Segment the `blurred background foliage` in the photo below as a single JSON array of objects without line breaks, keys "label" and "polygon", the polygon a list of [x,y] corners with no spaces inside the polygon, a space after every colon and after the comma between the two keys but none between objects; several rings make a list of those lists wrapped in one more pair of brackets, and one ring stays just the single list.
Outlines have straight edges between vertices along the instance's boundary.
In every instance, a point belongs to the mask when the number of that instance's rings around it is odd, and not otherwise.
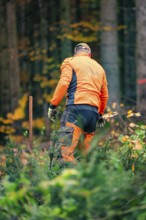
[{"label": "blurred background foliage", "polygon": [[86,42],[91,46],[93,58],[103,65],[106,71],[109,87],[110,98],[108,104],[111,108],[115,102],[118,106],[121,104],[127,108],[139,110],[143,115],[143,120],[146,109],[146,95],[145,54],[145,47],[146,36],[144,22],[146,18],[146,13],[144,5],[146,1],[137,0],[125,0],[121,1],[113,0],[48,0],[0,0],[0,13],[1,17],[0,24],[0,103],[0,133],[1,145],[5,136],[15,134],[15,137],[21,135],[23,131],[28,129],[28,97],[33,95],[33,114],[34,120],[33,125],[37,132],[47,126],[47,108],[60,75],[60,65],[65,58],[73,55],[73,49],[76,44],[80,42]]}]

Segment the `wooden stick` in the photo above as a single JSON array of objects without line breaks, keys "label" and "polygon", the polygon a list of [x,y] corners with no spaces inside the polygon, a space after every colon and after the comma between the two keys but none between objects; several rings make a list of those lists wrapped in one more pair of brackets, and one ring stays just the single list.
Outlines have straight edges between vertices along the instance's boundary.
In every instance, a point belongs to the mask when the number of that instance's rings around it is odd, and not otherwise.
[{"label": "wooden stick", "polygon": [[31,96],[29,96],[29,143],[31,150],[33,146],[33,97]]}]

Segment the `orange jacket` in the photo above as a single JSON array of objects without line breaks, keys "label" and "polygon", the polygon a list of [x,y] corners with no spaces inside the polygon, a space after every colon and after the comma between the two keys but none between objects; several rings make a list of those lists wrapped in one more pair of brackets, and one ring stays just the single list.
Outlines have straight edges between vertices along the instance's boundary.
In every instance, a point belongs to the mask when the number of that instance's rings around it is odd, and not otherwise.
[{"label": "orange jacket", "polygon": [[108,93],[107,82],[105,72],[101,65],[96,62],[95,60],[90,58],[87,53],[82,52],[77,54],[73,57],[65,59],[61,66],[61,76],[55,91],[52,99],[51,102],[52,105],[58,106],[58,105],[66,93],[67,93],[66,98],[66,105],[77,104],[85,104],[97,107],[99,113],[103,114],[105,110],[108,98]]}]

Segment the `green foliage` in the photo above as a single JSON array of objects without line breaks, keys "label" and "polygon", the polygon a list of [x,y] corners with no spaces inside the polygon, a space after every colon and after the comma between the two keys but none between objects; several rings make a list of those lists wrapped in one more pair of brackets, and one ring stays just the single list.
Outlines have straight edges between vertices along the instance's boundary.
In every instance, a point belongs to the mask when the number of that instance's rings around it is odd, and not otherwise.
[{"label": "green foliage", "polygon": [[9,178],[10,181],[15,181],[18,177],[19,179],[21,171],[22,165],[20,159],[20,153],[21,155],[20,149],[18,146],[17,148],[14,142],[8,142],[4,150],[4,154],[6,158],[5,165],[4,169],[3,170]]},{"label": "green foliage", "polygon": [[146,164],[146,159],[145,161],[146,155],[146,147],[145,140],[146,136],[145,127],[143,126],[139,126],[139,128],[136,128],[134,132],[130,135],[125,135],[127,136],[121,135],[119,138],[119,139],[122,143],[122,147],[120,147],[119,152],[120,156],[121,154],[121,159],[125,169],[131,169],[132,167],[133,172],[137,171],[139,169],[143,169]]},{"label": "green foliage", "polygon": [[[144,171],[145,163],[145,152],[146,148],[145,141],[145,131],[141,125],[133,134],[126,137],[121,135],[118,140],[119,148],[114,146],[115,139],[108,139],[103,146],[97,146],[96,139],[87,157],[81,157],[80,162],[74,165],[65,163],[54,155],[54,146],[52,145],[49,151],[47,149],[33,148],[31,153],[24,152],[24,146],[17,146],[17,154],[15,149],[16,147],[14,143],[9,143],[5,152],[7,158],[6,161],[5,174],[2,178],[0,184],[0,220],[3,219],[9,220],[13,219],[24,220],[41,220],[95,220],[99,219],[106,220],[138,220],[145,219],[146,215],[146,183],[145,185],[146,176]],[[54,133],[52,138],[56,138]],[[131,156],[136,153],[136,157]],[[52,159],[51,166],[49,165]],[[11,158],[12,161],[8,163]],[[133,163],[135,167],[133,170]]]}]

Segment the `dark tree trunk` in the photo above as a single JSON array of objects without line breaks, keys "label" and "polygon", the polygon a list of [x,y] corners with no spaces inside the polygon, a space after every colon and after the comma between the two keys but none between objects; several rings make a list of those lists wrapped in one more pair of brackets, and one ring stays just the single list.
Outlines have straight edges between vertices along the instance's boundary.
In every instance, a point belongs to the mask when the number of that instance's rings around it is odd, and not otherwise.
[{"label": "dark tree trunk", "polygon": [[8,66],[9,66],[8,63],[9,62],[8,57],[7,38],[6,21],[5,11],[5,7],[4,2],[1,1],[0,4],[0,13],[1,17],[0,22],[0,114],[3,116],[11,110],[10,105],[10,92],[11,94],[10,87],[10,82]]},{"label": "dark tree trunk", "polygon": [[125,104],[131,105],[135,105],[136,103],[136,69],[135,50],[136,39],[135,22],[135,5],[133,0],[128,0],[130,1],[124,0],[123,4],[123,8],[124,26],[125,26],[124,33],[124,40],[123,44],[124,50],[124,88],[123,93],[124,91],[124,100]]},{"label": "dark tree trunk", "polygon": [[7,2],[6,7],[7,25],[8,43],[9,62],[9,70],[10,88],[10,102],[12,112],[17,106],[20,95],[20,89],[19,64],[18,56],[17,39],[16,20],[15,2],[12,0],[11,0]]},{"label": "dark tree trunk", "polygon": [[106,72],[108,82],[109,94],[109,105],[110,105],[114,102],[119,103],[120,101],[120,93],[119,72],[119,61],[118,48],[117,27],[117,17],[116,13],[117,9],[117,4],[116,0],[108,0],[110,1],[105,0],[101,0],[101,7],[100,11],[101,19],[101,58],[102,64]]},{"label": "dark tree trunk", "polygon": [[137,0],[136,3],[136,9],[137,15],[136,19],[137,23],[137,49],[136,53],[137,57],[137,84],[137,102],[138,110],[144,114],[145,116],[146,112],[146,0]]}]

